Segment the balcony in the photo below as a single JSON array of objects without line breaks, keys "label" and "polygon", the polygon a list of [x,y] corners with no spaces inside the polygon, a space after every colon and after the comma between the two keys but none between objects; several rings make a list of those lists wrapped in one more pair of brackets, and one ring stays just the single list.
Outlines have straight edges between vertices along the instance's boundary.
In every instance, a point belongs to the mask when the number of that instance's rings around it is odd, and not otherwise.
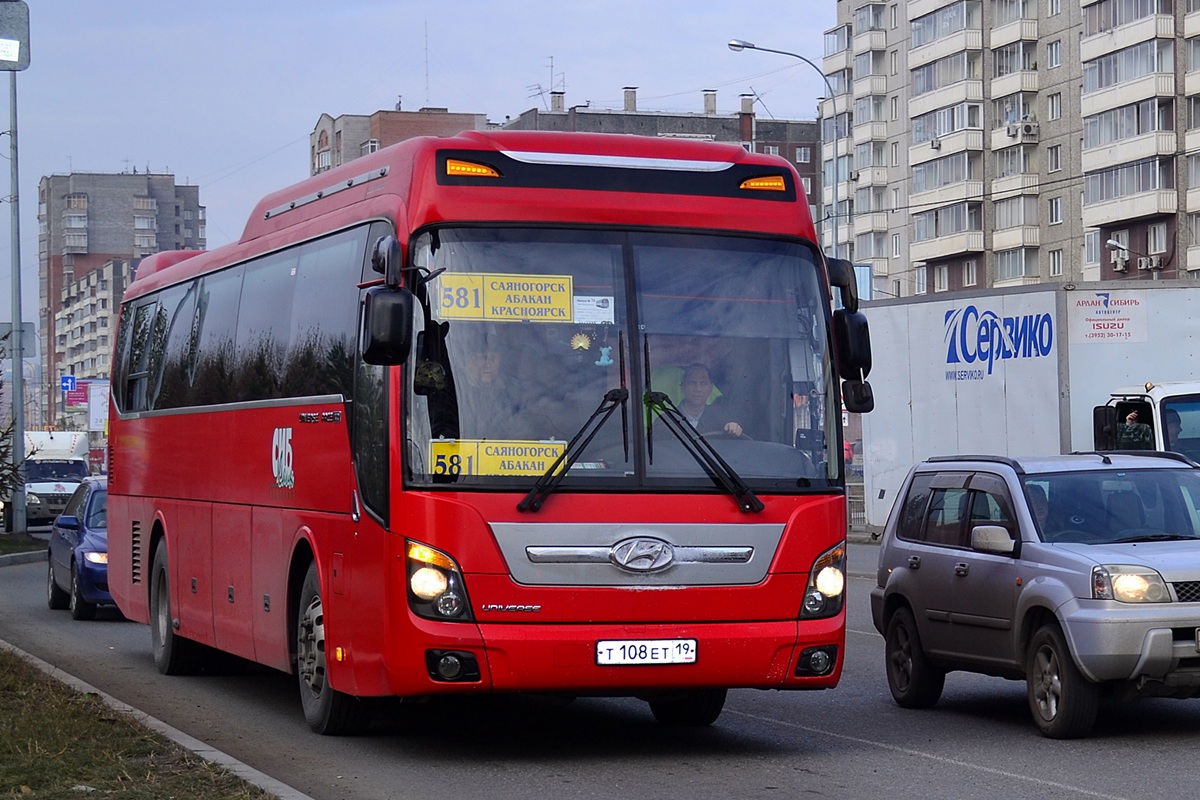
[{"label": "balcony", "polygon": [[888,138],[887,123],[880,121],[876,121],[853,125],[852,130],[853,144],[858,145],[873,141],[884,141]]},{"label": "balcony", "polygon": [[825,57],[822,62],[822,70],[826,75],[851,69],[853,61],[853,56],[850,50],[847,48],[836,53]]},{"label": "balcony", "polygon": [[908,117],[913,118],[946,107],[969,101],[982,102],[984,98],[983,84],[982,80],[963,80],[910,98],[908,102]]},{"label": "balcony", "polygon": [[995,151],[1018,144],[1034,144],[1040,139],[1040,125],[1036,121],[1026,120],[1019,122],[1008,124],[993,130],[990,135],[989,149]]},{"label": "balcony", "polygon": [[867,186],[888,186],[888,172],[886,167],[870,167],[858,171],[856,181],[859,188]]},{"label": "balcony", "polygon": [[1200,34],[1200,10],[1193,12],[1189,12],[1184,18],[1184,23],[1183,38],[1190,38]]},{"label": "balcony", "polygon": [[1150,217],[1176,214],[1178,205],[1178,193],[1174,190],[1161,189],[1122,197],[1098,203],[1085,204],[1083,208],[1083,227],[1088,228],[1111,227],[1124,221]]},{"label": "balcony", "polygon": [[1103,146],[1084,150],[1081,157],[1082,170],[1086,173],[1101,170],[1114,164],[1138,161],[1158,156],[1170,156],[1176,153],[1177,136],[1173,131],[1158,131],[1126,139]]},{"label": "balcony", "polygon": [[962,151],[983,151],[983,131],[976,129],[963,129],[928,141],[913,145],[909,149],[909,166],[932,160],[939,157]]},{"label": "balcony", "polygon": [[908,55],[908,68],[914,69],[928,64],[939,59],[965,51],[981,51],[983,47],[983,40],[982,31],[977,29],[969,29],[948,35],[922,46],[909,50]]},{"label": "balcony", "polygon": [[992,235],[992,250],[997,251],[1040,246],[1040,227],[1031,225],[1021,226],[994,231]]},{"label": "balcony", "polygon": [[1016,71],[1000,77],[996,77],[992,79],[989,91],[991,97],[1003,97],[1021,92],[1030,93],[1037,93],[1039,84],[1038,74],[1034,69]]},{"label": "balcony", "polygon": [[872,95],[887,95],[887,78],[883,75],[870,75],[854,80],[853,85],[853,97],[856,99]]},{"label": "balcony", "polygon": [[972,252],[982,252],[984,248],[984,236],[982,231],[966,231],[910,244],[910,260],[915,262],[949,258],[961,254]]},{"label": "balcony", "polygon": [[1018,195],[1035,195],[1039,193],[1040,187],[1040,180],[1039,175],[1032,173],[1023,173],[994,179],[991,183],[992,200],[999,200]]},{"label": "balcony", "polygon": [[1081,39],[1080,44],[1080,57],[1084,63],[1155,38],[1175,39],[1175,21],[1173,16],[1161,15],[1154,15]]},{"label": "balcony", "polygon": [[887,38],[886,31],[880,29],[875,30],[869,30],[854,36],[852,40],[852,52],[856,55],[871,51],[881,51],[887,49]]},{"label": "balcony", "polygon": [[983,198],[983,181],[977,180],[965,180],[937,187],[931,190],[911,193],[909,199],[909,205],[915,211],[942,205],[969,200],[977,200]]},{"label": "balcony", "polygon": [[876,232],[885,232],[889,231],[889,214],[886,212],[873,212],[867,213],[857,214],[853,221],[853,232],[856,237],[867,233]]},{"label": "balcony", "polygon": [[1038,27],[1036,19],[1020,19],[994,28],[991,32],[989,44],[990,48],[995,49],[1019,41],[1036,41],[1038,37]]},{"label": "balcony", "polygon": [[871,273],[873,277],[888,277],[890,273],[889,266],[889,259],[885,257],[875,257],[877,258],[864,259],[862,263],[870,264],[871,268]]},{"label": "balcony", "polygon": [[1185,269],[1190,272],[1200,270],[1200,246],[1191,246],[1187,248],[1186,254]]},{"label": "balcony", "polygon": [[1176,83],[1174,73],[1156,73],[1081,95],[1081,115],[1085,118],[1104,111],[1139,102],[1154,97],[1174,97]]}]

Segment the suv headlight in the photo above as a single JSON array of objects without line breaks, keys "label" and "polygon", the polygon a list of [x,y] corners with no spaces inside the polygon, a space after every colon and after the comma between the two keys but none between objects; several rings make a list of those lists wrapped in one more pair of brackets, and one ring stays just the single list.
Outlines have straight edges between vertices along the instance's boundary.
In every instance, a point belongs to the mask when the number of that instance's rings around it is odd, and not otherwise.
[{"label": "suv headlight", "polygon": [[844,541],[821,554],[813,563],[802,602],[801,617],[808,619],[830,617],[839,613],[843,609],[845,592],[846,548]]},{"label": "suv headlight", "polygon": [[1171,602],[1171,598],[1165,582],[1158,572],[1150,568],[1132,565],[1099,565],[1092,568],[1092,594],[1094,599],[1114,600],[1127,603],[1152,603]]}]

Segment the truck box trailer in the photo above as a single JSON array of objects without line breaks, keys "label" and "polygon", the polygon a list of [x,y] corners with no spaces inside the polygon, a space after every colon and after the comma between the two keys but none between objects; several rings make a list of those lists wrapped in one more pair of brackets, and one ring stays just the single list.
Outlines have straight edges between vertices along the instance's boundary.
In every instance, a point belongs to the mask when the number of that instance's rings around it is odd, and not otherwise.
[{"label": "truck box trailer", "polygon": [[[1188,281],[1158,281],[1036,285],[863,303],[873,340],[875,411],[863,417],[863,461],[866,525],[871,530],[881,529],[908,468],[929,456],[951,454],[1034,455],[1097,449],[1099,427],[1125,424],[1125,415],[1136,406],[1148,414],[1154,446],[1164,447],[1157,415],[1171,405],[1153,385],[1200,379],[1200,285]],[[1200,438],[1200,404],[1194,388],[1182,384],[1175,389],[1197,402],[1197,415],[1179,438]]]}]

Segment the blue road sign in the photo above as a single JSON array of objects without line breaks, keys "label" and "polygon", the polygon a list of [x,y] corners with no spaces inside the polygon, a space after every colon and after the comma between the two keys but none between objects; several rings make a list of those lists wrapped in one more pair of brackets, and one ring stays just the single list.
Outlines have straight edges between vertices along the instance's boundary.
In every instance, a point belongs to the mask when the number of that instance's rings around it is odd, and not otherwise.
[{"label": "blue road sign", "polygon": [[75,391],[76,389],[76,378],[72,375],[68,375],[66,376],[62,376],[60,380],[60,388],[62,392]]}]

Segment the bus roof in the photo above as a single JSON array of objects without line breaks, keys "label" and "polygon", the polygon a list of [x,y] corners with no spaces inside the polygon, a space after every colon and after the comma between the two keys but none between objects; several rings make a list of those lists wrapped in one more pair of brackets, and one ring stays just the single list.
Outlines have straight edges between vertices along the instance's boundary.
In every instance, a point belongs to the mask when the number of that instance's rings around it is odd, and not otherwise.
[{"label": "bus roof", "polygon": [[[255,206],[239,241],[195,257],[200,251],[163,252],[142,260],[130,296],[373,217],[393,220],[404,242],[409,232],[428,224],[460,222],[545,223],[693,229],[791,235],[815,241],[815,233],[797,173],[784,158],[748,152],[737,144],[627,135],[497,130],[485,132],[466,131],[455,136],[413,138],[353,160],[266,196]],[[447,175],[449,157],[468,165],[457,177]],[[749,179],[768,179],[768,185],[747,189],[742,183]]]}]

